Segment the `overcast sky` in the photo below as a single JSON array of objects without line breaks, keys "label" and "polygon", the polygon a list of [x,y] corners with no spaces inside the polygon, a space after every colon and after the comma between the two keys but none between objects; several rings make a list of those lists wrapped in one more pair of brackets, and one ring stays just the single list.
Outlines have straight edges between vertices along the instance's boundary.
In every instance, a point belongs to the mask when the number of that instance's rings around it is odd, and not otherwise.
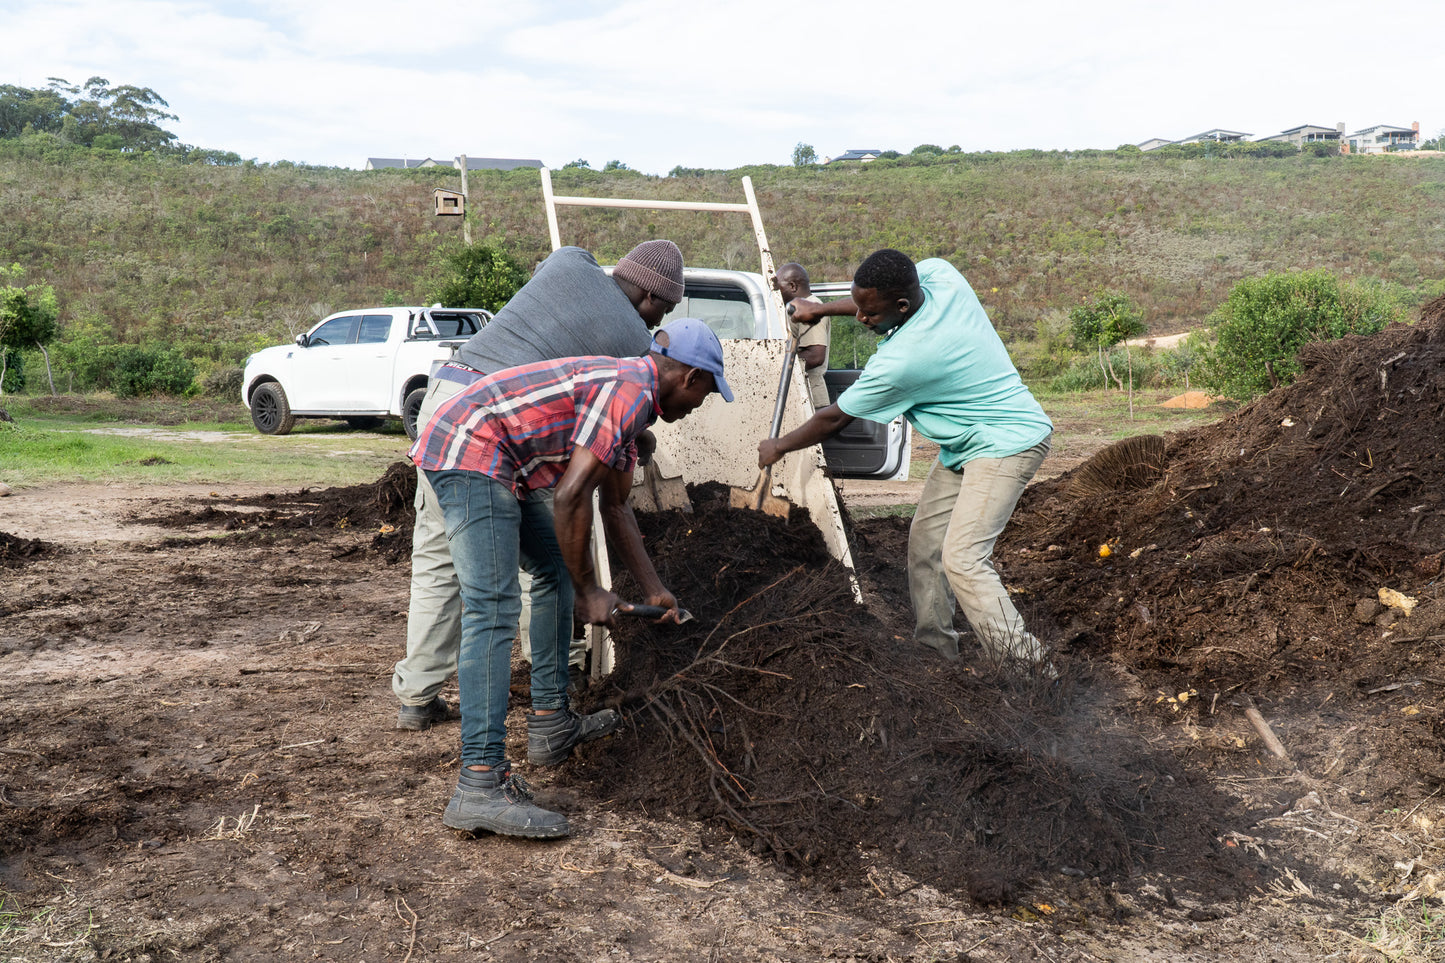
[{"label": "overcast sky", "polygon": [[615,159],[646,173],[664,174],[674,167],[730,168],[751,163],[789,163],[796,143],[812,144],[821,159],[854,148],[909,150],[922,142],[978,150],[1110,148],[1155,137],[1177,139],[1216,126],[1262,137],[1299,124],[1419,126],[1427,138],[1445,127],[1445,47],[1437,34],[1445,19],[1440,0],[1092,0],[948,0],[680,3],[675,0],[481,0],[450,4],[413,4],[390,0],[0,0],[0,82],[40,88],[54,75],[79,85],[92,76],[156,90],[180,119],[166,126],[184,143],[234,151],[247,158],[361,168],[369,156],[451,158],[457,155],[538,158],[553,168],[580,157],[598,168]]}]

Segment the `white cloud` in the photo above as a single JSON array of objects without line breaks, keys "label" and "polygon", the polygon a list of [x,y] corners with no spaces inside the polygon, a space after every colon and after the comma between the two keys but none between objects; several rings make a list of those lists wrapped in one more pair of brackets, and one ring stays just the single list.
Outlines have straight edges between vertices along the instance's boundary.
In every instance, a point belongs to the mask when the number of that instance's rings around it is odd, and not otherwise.
[{"label": "white cloud", "polygon": [[525,156],[557,165],[579,156],[662,174],[673,166],[728,167],[757,162],[786,163],[796,142],[812,143],[822,156],[861,146],[907,150],[921,141],[975,149],[1111,147],[1153,136],[1176,137],[1217,126],[1263,135],[1302,123],[1420,123],[1428,134],[1445,125],[1432,97],[1445,61],[1421,32],[1438,21],[1437,4],[1423,0],[1379,0],[1366,8],[1339,0],[1219,0],[1210,6],[1140,0],[1026,0],[990,5],[904,0],[900,3],[741,0],[728,6],[675,4],[664,0],[527,0],[420,9],[382,0],[254,0],[0,0],[0,32],[9,40],[0,82],[42,87],[49,75],[79,83],[93,75],[156,89],[181,118],[172,128],[184,142],[234,150],[245,156],[360,167],[367,156]]}]

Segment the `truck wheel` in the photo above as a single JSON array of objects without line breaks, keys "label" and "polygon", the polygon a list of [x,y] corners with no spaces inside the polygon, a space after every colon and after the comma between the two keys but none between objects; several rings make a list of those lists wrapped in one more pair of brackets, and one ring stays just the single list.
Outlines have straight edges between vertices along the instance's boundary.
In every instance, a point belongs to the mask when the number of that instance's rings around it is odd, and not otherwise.
[{"label": "truck wheel", "polygon": [[357,416],[344,419],[349,427],[356,430],[375,430],[381,427],[385,423],[385,418],[374,416]]},{"label": "truck wheel", "polygon": [[411,440],[415,440],[419,432],[417,421],[420,410],[426,394],[426,387],[421,387],[413,390],[407,394],[402,406],[402,417],[403,425],[407,435]]},{"label": "truck wheel", "polygon": [[252,395],[250,407],[253,423],[259,432],[270,435],[283,435],[289,433],[294,425],[295,419],[284,391],[278,383],[268,382],[258,387]]}]

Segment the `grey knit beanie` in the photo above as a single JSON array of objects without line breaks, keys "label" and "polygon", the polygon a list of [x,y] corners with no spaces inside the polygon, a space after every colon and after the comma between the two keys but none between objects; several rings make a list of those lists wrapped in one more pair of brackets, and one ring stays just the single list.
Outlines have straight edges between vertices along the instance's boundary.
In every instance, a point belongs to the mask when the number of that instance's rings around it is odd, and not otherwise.
[{"label": "grey knit beanie", "polygon": [[681,301],[684,295],[683,274],[683,260],[679,248],[671,240],[659,239],[644,242],[638,245],[622,258],[613,269],[613,277],[629,281],[656,296],[675,304]]}]

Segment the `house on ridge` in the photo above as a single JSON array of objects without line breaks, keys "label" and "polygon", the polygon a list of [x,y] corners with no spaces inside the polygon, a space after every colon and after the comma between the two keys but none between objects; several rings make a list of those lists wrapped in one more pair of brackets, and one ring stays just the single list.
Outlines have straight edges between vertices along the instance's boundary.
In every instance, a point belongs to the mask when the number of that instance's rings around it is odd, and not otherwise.
[{"label": "house on ridge", "polygon": [[865,163],[875,160],[884,152],[878,149],[850,149],[844,153],[830,159],[825,163],[834,163],[842,161],[857,161]]},{"label": "house on ridge", "polygon": [[1232,142],[1241,142],[1251,135],[1244,132],[1231,131],[1220,129],[1212,129],[1187,137],[1173,142],[1182,145],[1209,141],[1225,143]]},{"label": "house on ridge", "polygon": [[1384,153],[1389,151],[1418,149],[1419,143],[1419,122],[1415,121],[1410,128],[1396,127],[1388,125],[1378,125],[1350,133],[1347,138],[1350,152],[1363,154]]},{"label": "house on ridge", "polygon": [[1150,151],[1174,142],[1174,141],[1162,138],[1154,137],[1141,142],[1136,145],[1141,151],[1146,152]]},{"label": "house on ridge", "polygon": [[1286,130],[1271,136],[1259,138],[1260,142],[1269,141],[1287,142],[1297,147],[1302,147],[1308,143],[1331,142],[1338,144],[1344,137],[1345,123],[1341,122],[1334,128],[1330,128],[1307,124]]}]

